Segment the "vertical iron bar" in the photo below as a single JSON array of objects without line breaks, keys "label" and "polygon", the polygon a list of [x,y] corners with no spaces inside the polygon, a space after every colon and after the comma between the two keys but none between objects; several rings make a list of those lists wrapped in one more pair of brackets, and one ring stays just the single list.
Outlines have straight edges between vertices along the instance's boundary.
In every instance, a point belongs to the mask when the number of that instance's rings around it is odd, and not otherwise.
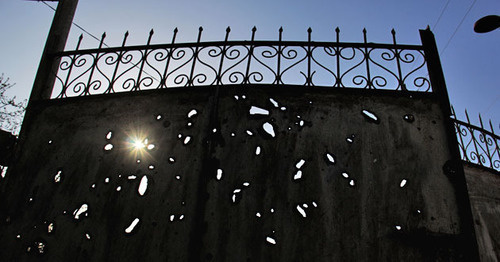
[{"label": "vertical iron bar", "polygon": [[[70,65],[67,76],[65,81],[62,85],[62,88],[60,98],[62,98],[67,97],[66,93],[68,86],[69,79],[73,68],[73,66],[76,60],[78,55],[76,54],[71,57]],[[80,45],[83,38],[83,34],[80,35],[80,36],[75,50],[79,50]]]},{"label": "vertical iron bar", "polygon": [[88,81],[84,91],[81,95],[83,96],[88,95],[90,95],[90,86],[92,82],[92,77],[96,67],[99,59],[99,55],[102,48],[106,35],[105,31],[102,35],[101,40],[99,44],[98,50],[95,55],[95,59],[93,62],[92,67],[90,72]]},{"label": "vertical iron bar", "polygon": [[229,34],[231,30],[229,26],[226,29],[226,33],[225,37],[224,44],[221,51],[221,58],[218,71],[216,76],[216,80],[218,85],[222,85],[222,73],[223,63],[226,52],[226,45],[228,40]]},{"label": "vertical iron bar", "polygon": [[[143,55],[141,64],[138,76],[136,81],[136,85],[135,86],[131,91],[135,91],[140,90],[140,83],[145,63],[147,59],[148,53],[149,51],[147,47],[144,51],[144,55]],[[148,46],[149,47],[154,31],[152,28],[149,33],[149,35],[146,46]]]},{"label": "vertical iron bar", "polygon": [[[167,75],[168,69],[170,62],[172,56],[175,49],[174,47],[171,47],[167,54],[167,58],[164,73],[162,79],[162,86],[165,88],[167,88]],[[176,36],[178,32],[178,28],[176,27],[173,32],[174,33],[172,39],[171,44],[173,45],[175,42]]]},{"label": "vertical iron bar", "polygon": [[371,79],[369,63],[369,55],[367,45],[367,31],[365,27],[363,30],[364,47],[365,53],[366,66],[367,74],[367,85],[368,89],[374,88],[372,84]]},{"label": "vertical iron bar", "polygon": [[279,29],[279,42],[277,54],[277,70],[275,83],[278,85],[279,85],[281,81],[281,74],[280,70],[281,62],[282,44],[281,46],[282,38],[283,29],[281,26]]},{"label": "vertical iron bar", "polygon": [[198,57],[199,48],[199,44],[201,40],[201,37],[203,29],[200,25],[199,30],[199,32],[197,40],[198,45],[196,47],[193,56],[193,61],[191,70],[187,85],[188,86],[192,86],[194,85],[193,82],[194,81],[193,76],[195,68],[196,61]]},{"label": "vertical iron bar", "polygon": [[407,91],[406,87],[403,81],[401,80],[403,79],[402,74],[400,59],[400,52],[401,52],[397,47],[396,37],[396,33],[394,29],[392,29],[391,32],[393,40],[395,54],[395,58],[397,62],[398,76],[399,87],[398,85],[398,90],[400,86],[402,91]]},{"label": "vertical iron bar", "polygon": [[312,29],[309,27],[307,31],[308,33],[308,41],[307,58],[308,58],[307,63],[308,69],[306,82],[306,86],[311,86],[312,84],[311,65],[312,52],[311,51],[311,37]]},{"label": "vertical iron bar", "polygon": [[250,44],[248,58],[246,70],[244,81],[245,84],[249,84],[250,82],[250,72],[251,59],[253,55],[254,47],[254,42],[256,30],[257,30],[255,26],[252,28],[252,32]]},{"label": "vertical iron bar", "polygon": [[484,139],[484,143],[486,148],[486,152],[488,159],[490,162],[490,167],[493,167],[491,162],[492,158],[490,154],[490,152],[487,140],[487,133],[483,131],[485,130],[483,124],[482,118],[480,114],[479,113],[479,117],[481,128],[480,132]]},{"label": "vertical iron bar", "polygon": [[339,37],[340,31],[339,27],[336,27],[335,31],[336,33],[336,44],[337,44],[334,48],[336,56],[337,73],[335,81],[334,86],[338,87],[342,87],[340,73],[340,65],[341,49],[339,43]]},{"label": "vertical iron bar", "polygon": [[[114,92],[114,88],[113,87],[116,80],[116,76],[118,71],[119,65],[120,63],[124,52],[119,50],[118,55],[115,68],[111,79],[110,84],[108,88],[105,92],[106,93],[110,93]],[[126,43],[129,33],[127,30],[126,33],[125,32],[124,37],[122,43],[122,47],[124,47]]]},{"label": "vertical iron bar", "polygon": [[[495,143],[494,153],[493,151],[491,161],[491,167],[494,168],[493,157],[495,154],[496,152],[500,159],[500,148],[499,148],[497,139],[494,137],[492,138]],[[495,134],[495,133],[492,126],[491,119],[489,121],[490,127],[492,134],[496,135]]]},{"label": "vertical iron bar", "polygon": [[471,135],[471,137],[474,147],[474,152],[476,155],[478,160],[478,164],[481,165],[482,165],[480,158],[480,156],[479,151],[477,145],[477,141],[474,135],[474,129],[471,124],[470,121],[467,110],[465,110],[465,113],[467,121],[470,126],[468,128]]}]

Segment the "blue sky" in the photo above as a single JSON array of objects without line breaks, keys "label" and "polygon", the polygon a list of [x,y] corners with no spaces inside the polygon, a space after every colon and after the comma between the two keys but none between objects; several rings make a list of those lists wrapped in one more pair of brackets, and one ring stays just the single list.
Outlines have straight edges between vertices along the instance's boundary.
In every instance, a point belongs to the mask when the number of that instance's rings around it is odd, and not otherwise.
[{"label": "blue sky", "polygon": [[[110,46],[120,46],[123,34],[128,30],[130,34],[128,44],[145,44],[150,28],[155,30],[154,43],[169,43],[174,28],[179,27],[178,42],[195,42],[199,25],[204,27],[203,41],[223,40],[227,25],[232,28],[230,40],[248,40],[253,26],[258,28],[256,40],[276,40],[279,26],[284,28],[283,40],[307,40],[306,29],[313,28],[313,41],[334,41],[334,27],[341,28],[341,41],[362,42],[362,29],[367,28],[369,42],[388,43],[392,41],[390,30],[395,28],[399,44],[420,44],[419,30],[430,26],[435,35],[452,104],[462,119],[464,109],[468,110],[472,121],[477,124],[477,114],[481,113],[484,120],[491,119],[497,132],[500,128],[500,30],[484,34],[475,34],[472,29],[474,22],[481,17],[492,14],[500,14],[500,0],[494,0],[366,0],[352,0],[348,1],[324,0],[255,0],[251,1],[233,0],[188,0],[182,1],[138,0],[80,0],[74,21],[97,37],[106,32],[106,43]],[[16,84],[10,93],[20,98],[28,98],[54,12],[41,2],[17,0],[0,1],[0,34],[3,38],[0,42],[0,70]],[[73,49],[82,31],[73,25],[66,49]],[[83,48],[97,48],[98,42],[84,33]],[[450,41],[451,37],[464,17],[463,23]],[[438,19],[447,3],[447,7],[436,26]],[[47,3],[55,7],[55,3]],[[470,12],[465,16],[472,4]]]}]

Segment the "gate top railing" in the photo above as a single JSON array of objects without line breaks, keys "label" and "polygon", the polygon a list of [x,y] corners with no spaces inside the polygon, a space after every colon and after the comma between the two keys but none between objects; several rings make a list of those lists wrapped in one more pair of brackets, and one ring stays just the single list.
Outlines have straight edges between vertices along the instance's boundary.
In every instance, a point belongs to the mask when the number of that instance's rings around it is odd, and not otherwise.
[{"label": "gate top railing", "polygon": [[467,111],[465,111],[467,122],[458,120],[454,111],[452,111],[452,118],[454,122],[460,152],[462,160],[470,163],[491,169],[496,171],[500,171],[500,146],[499,148],[500,137],[495,134],[491,120],[489,122],[491,132],[484,128],[482,119],[480,115],[479,116],[480,127],[471,124],[469,118]]},{"label": "gate top railing", "polygon": [[433,92],[428,75],[426,57],[422,46],[414,45],[401,45],[396,42],[396,32],[391,30],[393,42],[389,44],[368,43],[367,32],[363,30],[364,41],[360,43],[340,42],[340,29],[335,29],[336,40],[332,42],[315,42],[311,40],[312,30],[308,29],[308,40],[303,42],[289,41],[282,41],[283,28],[279,28],[278,41],[255,41],[256,27],[252,29],[250,41],[229,41],[230,27],[227,28],[224,41],[214,42],[201,42],[202,30],[200,26],[196,43],[176,43],[177,28],[170,44],[150,44],[154,33],[151,29],[146,45],[138,46],[126,46],[127,32],[120,47],[102,48],[106,34],[103,34],[98,49],[79,50],[82,39],[80,35],[76,50],[62,52],[55,55],[60,61],[51,98],[60,98],[164,88],[221,85],[267,84],[276,85],[293,85],[344,88],[380,89],[404,91]]}]

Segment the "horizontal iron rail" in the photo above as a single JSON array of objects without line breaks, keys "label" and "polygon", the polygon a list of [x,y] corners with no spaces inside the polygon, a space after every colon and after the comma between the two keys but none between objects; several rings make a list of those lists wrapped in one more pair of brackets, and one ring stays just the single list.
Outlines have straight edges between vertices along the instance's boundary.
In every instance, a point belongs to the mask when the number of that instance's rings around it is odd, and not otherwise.
[{"label": "horizontal iron rail", "polygon": [[212,41],[196,43],[198,42],[178,43],[160,44],[129,46],[120,47],[100,48],[91,49],[73,50],[55,53],[54,56],[58,56],[79,55],[95,53],[107,53],[121,51],[148,50],[178,48],[206,47],[239,46],[248,46],[263,47],[268,46],[313,47],[328,47],[351,48],[364,48],[387,49],[410,50],[423,50],[423,47],[419,45],[391,44],[371,43],[349,42],[317,42],[313,41],[309,42],[305,41],[251,41],[244,40],[240,41]]},{"label": "horizontal iron rail", "polygon": [[492,132],[485,129],[471,124],[457,119],[453,119],[453,121],[459,124],[478,131],[482,133],[487,134],[496,139],[496,140],[500,140],[500,136],[499,136]]}]

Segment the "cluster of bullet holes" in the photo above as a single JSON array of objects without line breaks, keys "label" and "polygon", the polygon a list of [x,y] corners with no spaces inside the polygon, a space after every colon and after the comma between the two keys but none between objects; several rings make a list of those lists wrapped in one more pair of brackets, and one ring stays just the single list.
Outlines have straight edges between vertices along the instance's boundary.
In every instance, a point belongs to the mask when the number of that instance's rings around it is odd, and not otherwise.
[{"label": "cluster of bullet holes", "polygon": [[[307,216],[306,210],[310,207],[307,203],[302,203],[304,204],[298,204],[296,207],[297,211],[299,212],[302,217],[306,218]],[[318,207],[317,203],[313,201],[312,203],[311,203],[314,208],[316,208]]]},{"label": "cluster of bullet holes", "polygon": [[109,143],[108,143],[104,146],[104,150],[107,151],[111,151],[113,148],[114,147],[113,144],[110,143],[110,141],[112,137],[113,133],[114,132],[110,131],[106,134],[106,139]]},{"label": "cluster of bullet holes", "polygon": [[349,185],[352,187],[356,186],[355,185],[355,180],[350,178],[350,175],[346,172],[342,172],[342,177],[348,180],[349,180]]},{"label": "cluster of bullet holes", "polygon": [[302,178],[302,171],[301,169],[304,164],[305,164],[305,160],[304,159],[300,159],[296,164],[295,166],[297,169],[297,171],[293,178],[293,180],[298,180]]},{"label": "cluster of bullet holes", "polygon": [[237,188],[233,190],[233,193],[231,199],[233,204],[234,203],[238,203],[241,198],[242,190],[250,186],[250,184],[249,182],[245,182],[241,185],[244,187]]},{"label": "cluster of bullet holes", "polygon": [[[296,205],[296,209],[303,218],[307,217],[307,212],[311,207],[316,208],[319,206],[314,201],[310,204],[304,203]],[[84,203],[77,209],[73,213],[74,219],[78,220],[83,216],[88,217],[88,204]],[[234,189],[231,199],[233,203],[237,203],[244,189],[249,187],[250,183],[244,182],[242,186]],[[148,188],[148,176],[143,175],[140,181],[137,191],[140,196],[144,196]],[[267,116],[270,114],[269,110],[254,106],[250,106],[249,115],[263,115]],[[269,135],[274,138],[276,135],[273,124],[269,122],[262,123],[262,129]],[[293,178],[294,180],[298,180],[302,178],[302,168],[306,162],[304,159],[300,159],[296,164],[297,171]],[[375,114],[367,110],[363,110],[362,113],[368,121],[379,124],[380,120]],[[140,223],[140,218],[135,218],[125,230],[126,235],[134,232]],[[332,165],[336,163],[335,155],[327,151],[324,156],[327,164]],[[59,169],[54,177],[54,183],[60,183],[62,179],[63,171]],[[191,141],[191,136],[184,136],[179,133],[178,138],[183,140],[183,145],[188,145]],[[280,108],[280,110],[285,111],[286,107],[280,106],[278,102],[272,98],[268,99],[275,108]],[[176,220],[181,221],[185,218],[183,214],[177,215],[172,214],[169,219],[172,222]],[[266,240],[269,244],[276,245],[276,239],[274,235],[267,235]],[[343,172],[342,176],[349,180],[349,186],[355,186],[355,180],[351,179],[348,173]],[[305,121],[297,114],[297,121],[295,124],[301,127],[305,125]],[[223,169],[218,169],[216,173],[216,178],[219,182],[223,177]],[[35,246],[37,247],[40,253],[44,252],[45,245],[38,241]],[[198,114],[197,110],[193,109],[187,114],[189,120]],[[149,144],[146,138],[142,143],[149,150],[154,149],[155,145]],[[403,119],[410,123],[414,121],[413,115],[405,115]],[[109,143],[104,146],[104,150],[109,151],[113,150],[113,144]],[[55,227],[54,223],[50,223],[47,229],[49,233],[53,232]],[[355,135],[353,134],[345,139],[349,143],[353,143]],[[106,140],[110,141],[113,136],[113,132],[109,131],[106,135]],[[255,155],[260,155],[262,149],[258,145],[255,150]],[[403,179],[400,183],[401,188],[405,187],[407,180]],[[171,157],[167,160],[171,164],[175,162],[175,158]],[[255,134],[250,130],[246,130],[247,135],[252,136]],[[164,118],[160,114],[156,116],[157,121]],[[136,179],[136,175],[129,175],[128,179]],[[262,214],[257,212],[255,217],[261,218]],[[153,170],[155,165],[149,165],[148,169]],[[401,226],[396,224],[395,229],[401,230]],[[87,231],[85,237],[90,240],[90,235]],[[117,186],[116,191],[121,191],[121,186]],[[106,178],[104,182],[109,184],[109,178]],[[242,94],[241,99],[246,99],[246,96]],[[240,99],[240,96],[235,96],[236,101]],[[193,126],[190,121],[187,126]],[[180,176],[176,176],[176,179],[180,180]],[[235,137],[235,132],[230,135]],[[91,188],[96,188],[94,183]],[[215,128],[212,132],[218,132]],[[54,143],[50,139],[49,144]],[[274,213],[274,209],[271,209],[271,213]],[[22,237],[18,234],[17,238]],[[417,210],[419,214],[422,212]]]}]

